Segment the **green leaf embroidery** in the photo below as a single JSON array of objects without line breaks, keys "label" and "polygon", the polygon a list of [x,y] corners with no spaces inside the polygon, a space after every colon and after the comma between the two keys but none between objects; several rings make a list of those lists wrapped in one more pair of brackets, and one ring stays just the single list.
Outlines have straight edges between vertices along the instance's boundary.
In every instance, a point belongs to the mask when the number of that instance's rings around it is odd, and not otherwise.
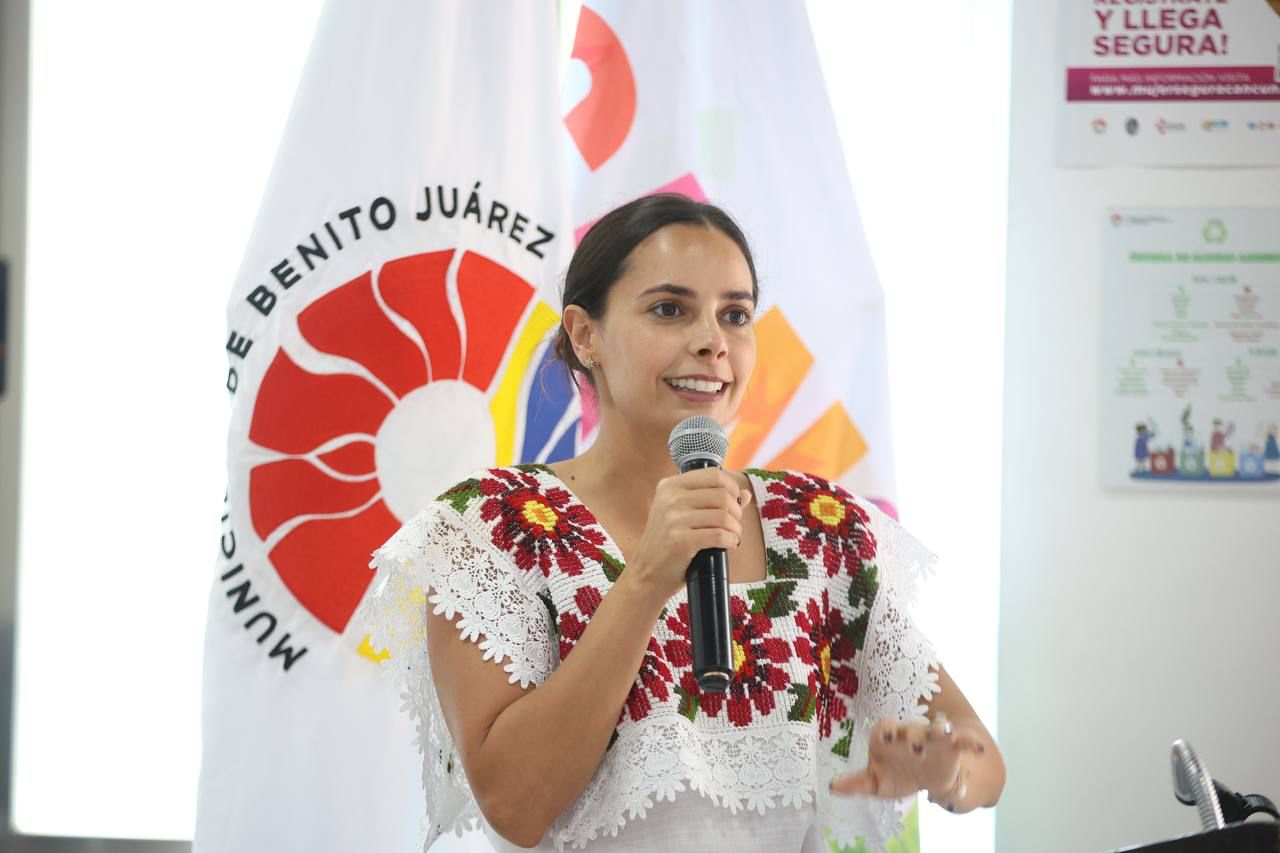
[{"label": "green leaf embroidery", "polygon": [[600,551],[602,571],[611,583],[615,583],[626,566],[602,549]]},{"label": "green leaf embroidery", "polygon": [[845,720],[840,723],[840,730],[845,734],[832,747],[832,752],[837,755],[846,759],[848,758],[851,745],[853,724],[852,720]]},{"label": "green leaf embroidery", "polygon": [[848,597],[849,604],[856,610],[860,609],[865,605],[868,609],[874,601],[879,588],[878,579],[878,567],[874,564],[870,564],[863,562],[851,582]]},{"label": "green leaf embroidery", "polygon": [[816,702],[809,689],[807,684],[792,684],[788,690],[797,697],[788,714],[788,721],[810,722],[816,710]]},{"label": "green leaf embroidery", "polygon": [[693,722],[696,716],[699,706],[699,697],[688,693],[682,686],[676,686],[673,691],[681,698],[678,707],[678,712]]},{"label": "green leaf embroidery", "polygon": [[864,645],[869,622],[870,610],[866,610],[851,622],[845,625],[842,632],[845,638],[849,640],[856,650],[861,651]]},{"label": "green leaf embroidery", "polygon": [[794,580],[807,579],[809,574],[807,565],[801,556],[790,550],[780,552],[772,549],[766,549],[768,573],[770,577],[787,580]]},{"label": "green leaf embroidery", "polygon": [[440,495],[437,499],[448,503],[460,514],[465,513],[467,505],[475,498],[480,496],[479,480],[472,478],[459,483]]},{"label": "green leaf embroidery", "polygon": [[760,479],[778,481],[785,479],[785,473],[781,472],[769,471],[761,469],[750,468],[743,471]]},{"label": "green leaf embroidery", "polygon": [[619,732],[616,727],[612,734],[609,742],[606,748],[606,752],[610,751],[619,736]]},{"label": "green leaf embroidery", "polygon": [[747,590],[751,602],[750,613],[758,615],[762,614],[772,619],[782,617],[794,612],[797,606],[792,596],[798,584],[794,581],[768,582],[763,588]]},{"label": "green leaf embroidery", "polygon": [[544,605],[550,616],[555,637],[557,641],[561,638],[558,624],[558,611],[548,591],[539,591],[537,595]]},{"label": "green leaf embroidery", "polygon": [[541,463],[521,463],[511,466],[517,469],[528,473],[540,471],[554,475],[549,465]]}]

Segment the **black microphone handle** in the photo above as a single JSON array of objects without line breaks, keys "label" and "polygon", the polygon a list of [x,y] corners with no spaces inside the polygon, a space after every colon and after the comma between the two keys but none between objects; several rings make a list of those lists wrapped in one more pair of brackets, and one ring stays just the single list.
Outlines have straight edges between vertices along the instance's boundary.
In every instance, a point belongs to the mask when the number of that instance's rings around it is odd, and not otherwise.
[{"label": "black microphone handle", "polygon": [[[690,623],[693,651],[694,673],[702,692],[723,693],[734,673],[728,585],[727,556],[724,547],[699,550],[691,560],[686,576]],[[691,461],[681,467],[681,472],[716,466],[711,460],[700,459]]]}]

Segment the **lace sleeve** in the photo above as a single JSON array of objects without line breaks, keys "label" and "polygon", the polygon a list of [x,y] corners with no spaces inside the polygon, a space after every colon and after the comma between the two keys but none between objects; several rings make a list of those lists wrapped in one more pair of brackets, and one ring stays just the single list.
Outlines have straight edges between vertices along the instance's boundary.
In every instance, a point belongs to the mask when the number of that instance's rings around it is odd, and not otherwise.
[{"label": "lace sleeve", "polygon": [[405,710],[416,725],[415,744],[423,756],[423,782],[428,818],[421,832],[419,850],[426,850],[442,832],[461,833],[478,827],[479,812],[442,716],[431,675],[426,645],[426,607],[453,620],[462,637],[478,644],[485,659],[502,665],[511,682],[525,687],[542,683],[556,666],[557,656],[549,612],[508,559],[469,528],[462,516],[446,504],[435,502],[408,522],[373,555],[371,566],[377,570],[372,594],[362,603],[360,616],[376,648],[386,650],[391,657],[382,661],[383,674],[394,683]]},{"label": "lace sleeve", "polygon": [[[899,524],[869,502],[851,498],[866,513],[870,547],[858,573],[833,587],[832,608],[844,611],[843,617],[852,628],[856,690],[847,700],[850,714],[833,749],[819,750],[834,760],[828,775],[853,772],[867,766],[870,730],[881,718],[920,721],[928,709],[926,703],[940,689],[937,683],[937,658],[933,648],[910,614],[919,584],[930,574],[937,558]],[[871,850],[879,850],[902,829],[902,821],[916,800],[915,796],[897,802],[865,797],[833,798],[820,785],[826,824],[841,844],[852,844],[860,836]]]}]

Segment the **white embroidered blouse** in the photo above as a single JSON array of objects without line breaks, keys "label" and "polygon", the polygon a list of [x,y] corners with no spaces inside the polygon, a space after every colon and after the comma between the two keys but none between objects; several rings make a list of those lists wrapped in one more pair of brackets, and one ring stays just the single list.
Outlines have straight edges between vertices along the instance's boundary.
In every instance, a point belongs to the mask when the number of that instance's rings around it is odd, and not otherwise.
[{"label": "white embroidered blouse", "polygon": [[[932,566],[933,556],[877,507],[820,478],[799,472],[748,470],[764,532],[767,578],[730,586],[735,673],[726,694],[702,694],[693,676],[687,601],[683,590],[670,599],[657,624],[611,743],[586,789],[551,827],[538,850],[577,847],[613,851],[661,848],[671,853],[687,850],[822,850],[824,826],[841,846],[862,839],[875,850],[898,832],[911,799],[899,802],[830,796],[829,780],[865,766],[870,729],[878,719],[920,720],[937,685],[935,654],[908,614],[916,583]],[[458,630],[523,688],[543,682],[572,650],[592,613],[624,568],[620,552],[588,509],[546,465],[522,465],[481,471],[451,488],[406,524],[373,555],[378,577],[360,611],[375,645],[391,652],[383,665],[417,726],[428,817],[419,837],[423,852],[443,833],[482,828],[499,850],[514,850],[483,821],[440,711],[427,658],[425,607],[456,621]]]}]

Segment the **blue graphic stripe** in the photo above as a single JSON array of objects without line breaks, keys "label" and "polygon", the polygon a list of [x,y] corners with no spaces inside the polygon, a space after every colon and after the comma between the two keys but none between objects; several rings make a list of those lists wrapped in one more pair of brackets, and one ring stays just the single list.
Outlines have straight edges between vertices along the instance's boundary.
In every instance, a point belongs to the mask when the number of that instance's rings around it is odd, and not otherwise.
[{"label": "blue graphic stripe", "polygon": [[[540,461],[538,457],[553,435],[555,429],[572,403],[575,392],[565,375],[563,364],[555,360],[553,347],[548,345],[544,349],[536,367],[526,404],[524,436],[523,445],[519,457],[522,463]],[[565,438],[560,439],[547,462],[573,457],[573,444],[576,429],[567,430],[569,452],[565,456],[558,455],[565,445]]]}]

